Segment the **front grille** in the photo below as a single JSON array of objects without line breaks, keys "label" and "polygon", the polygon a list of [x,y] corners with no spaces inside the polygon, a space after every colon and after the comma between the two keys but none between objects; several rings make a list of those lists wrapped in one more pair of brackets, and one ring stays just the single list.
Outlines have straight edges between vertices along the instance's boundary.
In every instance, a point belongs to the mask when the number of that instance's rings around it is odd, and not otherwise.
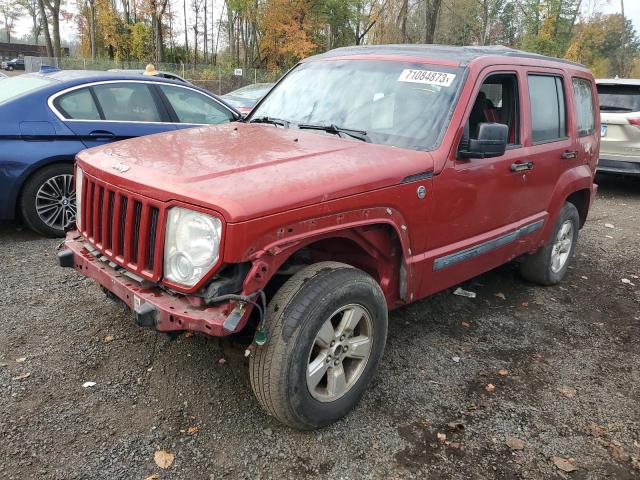
[{"label": "front grille", "polygon": [[161,277],[164,219],[162,203],[121,189],[84,174],[83,181],[80,221],[82,229],[81,233],[92,245],[113,262],[151,281],[158,281]]}]

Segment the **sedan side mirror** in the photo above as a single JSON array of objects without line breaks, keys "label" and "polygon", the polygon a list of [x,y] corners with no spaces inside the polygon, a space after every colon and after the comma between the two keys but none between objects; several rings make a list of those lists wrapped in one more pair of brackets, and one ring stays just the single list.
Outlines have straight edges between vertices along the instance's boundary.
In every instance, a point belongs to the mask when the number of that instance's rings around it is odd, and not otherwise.
[{"label": "sedan side mirror", "polygon": [[509,128],[506,124],[494,123],[480,123],[478,126],[478,139],[469,139],[465,142],[467,147],[460,150],[459,154],[461,158],[488,158],[502,156],[506,150]]}]

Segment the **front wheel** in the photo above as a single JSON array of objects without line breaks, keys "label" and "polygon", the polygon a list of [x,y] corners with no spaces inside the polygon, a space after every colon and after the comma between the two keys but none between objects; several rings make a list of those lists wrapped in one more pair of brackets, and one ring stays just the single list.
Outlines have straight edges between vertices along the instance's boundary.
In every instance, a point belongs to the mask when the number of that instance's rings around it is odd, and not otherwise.
[{"label": "front wheel", "polygon": [[387,330],[387,306],[382,292],[376,281],[366,273],[350,266],[334,262],[322,262],[303,269],[286,282],[270,302],[266,322],[267,344],[257,348],[255,356],[250,359],[250,374],[251,384],[258,401],[267,412],[291,427],[308,430],[325,426],[345,416],[359,401],[375,373],[383,353]]},{"label": "front wheel", "polygon": [[23,219],[29,228],[43,235],[51,237],[64,237],[64,228],[75,219],[76,212],[75,197],[75,190],[73,186],[73,166],[68,163],[58,163],[44,167],[33,174],[24,185],[20,201],[20,206]]},{"label": "front wheel", "polygon": [[550,242],[535,253],[525,258],[520,269],[521,275],[528,280],[543,285],[553,285],[558,283],[565,277],[570,261],[574,256],[578,238],[579,224],[579,215],[575,206],[567,201],[562,207]]}]

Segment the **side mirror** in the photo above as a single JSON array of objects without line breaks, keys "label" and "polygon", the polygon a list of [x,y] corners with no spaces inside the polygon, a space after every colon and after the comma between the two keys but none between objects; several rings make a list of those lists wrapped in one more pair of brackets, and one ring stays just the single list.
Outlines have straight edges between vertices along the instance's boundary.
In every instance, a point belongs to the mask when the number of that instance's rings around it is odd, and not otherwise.
[{"label": "side mirror", "polygon": [[508,134],[509,127],[505,124],[495,123],[480,123],[478,130],[478,139],[464,139],[463,144],[466,148],[461,148],[459,154],[461,158],[488,158],[502,156],[505,152],[507,144]]}]

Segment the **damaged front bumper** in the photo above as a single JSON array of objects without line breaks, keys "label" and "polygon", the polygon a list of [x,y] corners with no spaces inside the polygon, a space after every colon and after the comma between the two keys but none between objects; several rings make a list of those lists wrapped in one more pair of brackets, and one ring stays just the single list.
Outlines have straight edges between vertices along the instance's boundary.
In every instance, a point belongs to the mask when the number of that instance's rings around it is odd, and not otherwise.
[{"label": "damaged front bumper", "polygon": [[59,266],[73,268],[84,276],[97,281],[105,290],[121,300],[133,311],[136,324],[145,327],[152,327],[159,331],[170,332],[187,330],[200,332],[212,336],[225,336],[235,332],[243,326],[249,313],[243,304],[231,301],[212,306],[206,305],[200,297],[173,293],[140,279],[113,263],[90,245],[75,231],[69,231],[63,249],[57,254]]}]

